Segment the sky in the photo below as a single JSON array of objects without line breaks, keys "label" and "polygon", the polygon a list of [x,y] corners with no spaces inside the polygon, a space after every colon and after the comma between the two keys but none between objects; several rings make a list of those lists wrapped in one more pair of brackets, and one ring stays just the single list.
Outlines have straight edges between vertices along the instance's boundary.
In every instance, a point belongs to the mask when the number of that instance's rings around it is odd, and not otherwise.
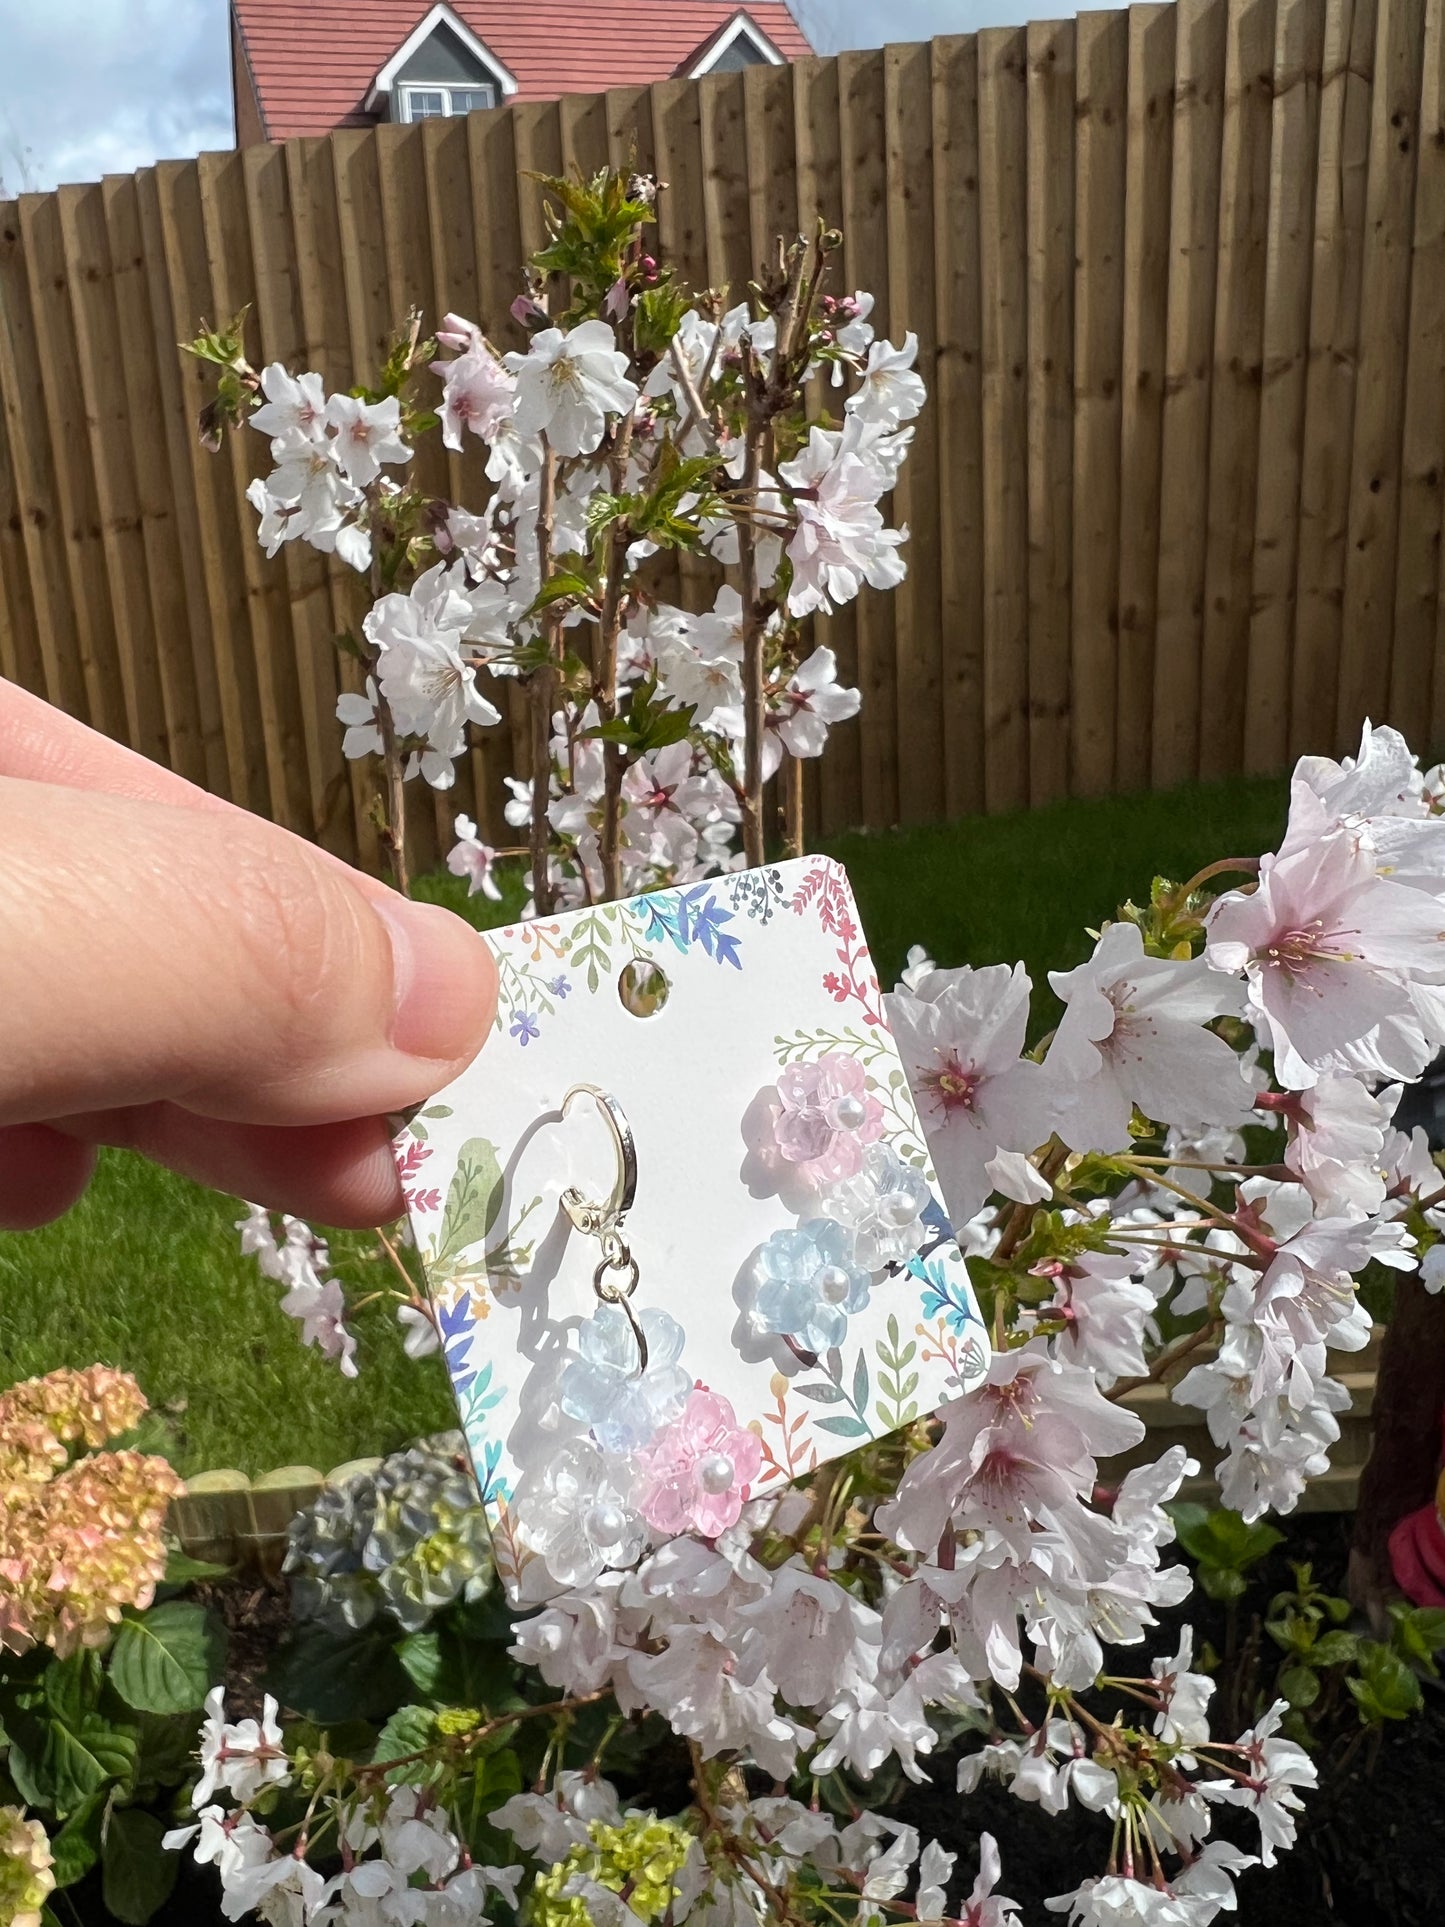
[{"label": "sky", "polygon": [[[232,145],[226,0],[0,0],[0,180],[6,193],[98,179],[104,174]],[[794,10],[820,51],[830,52],[1014,22],[1050,11],[1046,0],[1030,7],[1027,0],[798,0]]]}]

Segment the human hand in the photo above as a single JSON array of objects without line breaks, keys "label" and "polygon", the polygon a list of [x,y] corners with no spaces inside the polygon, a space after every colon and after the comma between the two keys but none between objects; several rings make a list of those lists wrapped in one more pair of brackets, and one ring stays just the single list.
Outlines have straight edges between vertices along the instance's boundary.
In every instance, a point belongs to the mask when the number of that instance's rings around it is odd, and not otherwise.
[{"label": "human hand", "polygon": [[423,1100],[458,1074],[483,1045],[495,1013],[496,973],[490,950],[463,921],[441,908],[414,903],[277,826],[215,798],[0,679],[0,1226],[22,1230],[62,1214],[86,1188],[99,1143],[128,1147],[203,1183],[337,1226],[375,1226],[404,1208],[383,1115]]}]

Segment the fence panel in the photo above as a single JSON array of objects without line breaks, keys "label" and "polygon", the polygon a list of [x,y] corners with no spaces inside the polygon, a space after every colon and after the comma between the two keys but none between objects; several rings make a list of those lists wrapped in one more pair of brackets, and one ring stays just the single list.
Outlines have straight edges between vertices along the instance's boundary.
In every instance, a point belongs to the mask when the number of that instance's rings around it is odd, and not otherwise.
[{"label": "fence panel", "polygon": [[[914,335],[930,398],[892,512],[909,527],[907,585],[813,622],[865,704],[807,786],[817,829],[914,823],[1209,776],[1274,772],[1302,750],[1348,751],[1366,714],[1445,749],[1445,0],[1180,0],[723,75],[203,157],[0,205],[0,671],[187,776],[370,866],[378,859],[369,770],[342,758],[334,702],[361,674],[333,643],[365,615],[368,585],[339,562],[296,547],[267,562],[244,490],[267,465],[262,438],[243,435],[219,460],[199,448],[194,422],[212,379],[175,344],[245,303],[251,357],[315,366],[332,389],[369,379],[409,308],[473,314],[502,349],[525,340],[510,311],[523,255],[545,236],[539,172],[623,165],[663,181],[656,251],[684,276],[740,299],[783,235],[823,222],[842,231],[833,292],[871,291],[880,332]],[[509,681],[490,690],[504,717],[462,763],[456,789],[416,810],[414,864],[438,862],[463,809],[500,841],[506,775],[527,773],[523,693]],[[420,454],[414,476],[429,491],[474,502],[485,485],[483,450]],[[685,557],[665,579],[692,603],[711,602],[718,571]],[[838,395],[820,381],[814,406],[836,411]]]}]

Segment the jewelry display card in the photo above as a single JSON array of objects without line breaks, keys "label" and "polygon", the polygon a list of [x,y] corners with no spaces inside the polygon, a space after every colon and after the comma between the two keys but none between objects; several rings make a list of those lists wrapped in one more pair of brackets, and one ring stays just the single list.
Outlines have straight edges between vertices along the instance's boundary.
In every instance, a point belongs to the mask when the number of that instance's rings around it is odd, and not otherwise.
[{"label": "jewelry display card", "polygon": [[953,1240],[844,868],[815,856],[489,932],[501,979],[496,1033],[466,1073],[412,1118],[395,1140],[408,1209],[504,1581],[514,1599],[536,1599],[636,1561],[647,1546],[688,1531],[714,1537],[736,1522],[743,1506],[839,1455],[909,1424],[985,1376],[989,1347],[962,1256]]}]

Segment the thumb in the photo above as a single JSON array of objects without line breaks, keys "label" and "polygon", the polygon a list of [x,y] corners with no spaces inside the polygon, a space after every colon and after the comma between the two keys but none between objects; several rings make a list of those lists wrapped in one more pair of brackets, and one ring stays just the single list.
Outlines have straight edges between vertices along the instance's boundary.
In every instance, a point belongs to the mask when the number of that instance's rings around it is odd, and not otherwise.
[{"label": "thumb", "polygon": [[487,1036],[495,1007],[495,968],[489,947],[460,919],[437,907],[408,902],[260,818],[0,778],[0,1026],[0,1124],[62,1118],[73,1113],[170,1100],[209,1117],[248,1123],[299,1125],[382,1114],[423,1100],[465,1067]]}]

